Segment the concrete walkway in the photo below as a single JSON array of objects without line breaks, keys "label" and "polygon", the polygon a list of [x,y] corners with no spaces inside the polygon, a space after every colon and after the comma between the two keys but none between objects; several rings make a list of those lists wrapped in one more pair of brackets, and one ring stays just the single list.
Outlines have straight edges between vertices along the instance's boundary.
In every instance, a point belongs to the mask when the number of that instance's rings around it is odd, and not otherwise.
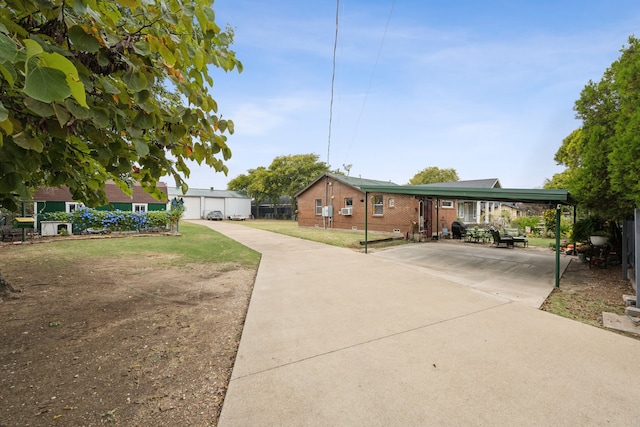
[{"label": "concrete walkway", "polygon": [[373,254],[365,254],[257,230],[229,222],[201,222],[263,254],[234,369],[220,420],[220,426],[451,426],[470,425],[581,426],[591,425],[640,426],[640,341],[566,319],[428,273],[428,269]]}]

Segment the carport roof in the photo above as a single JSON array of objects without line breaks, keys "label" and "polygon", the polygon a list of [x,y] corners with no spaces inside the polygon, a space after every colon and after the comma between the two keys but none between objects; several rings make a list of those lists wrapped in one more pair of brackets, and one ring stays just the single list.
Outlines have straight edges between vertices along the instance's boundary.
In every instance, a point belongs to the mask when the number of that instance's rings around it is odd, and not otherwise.
[{"label": "carport roof", "polygon": [[381,193],[402,194],[431,197],[434,198],[447,198],[463,200],[471,200],[517,202],[555,205],[560,204],[573,205],[575,202],[568,191],[563,189],[521,189],[499,188],[481,188],[459,187],[407,185],[403,186],[373,185],[361,185],[360,189],[365,192],[370,193]]}]

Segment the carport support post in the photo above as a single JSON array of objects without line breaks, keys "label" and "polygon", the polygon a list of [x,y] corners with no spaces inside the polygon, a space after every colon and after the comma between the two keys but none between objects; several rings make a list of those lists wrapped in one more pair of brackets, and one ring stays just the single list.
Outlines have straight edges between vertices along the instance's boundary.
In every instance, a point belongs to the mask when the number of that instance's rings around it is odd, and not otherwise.
[{"label": "carport support post", "polygon": [[555,234],[556,240],[555,261],[555,287],[559,289],[560,283],[560,226],[561,210],[561,206],[559,203],[556,208],[556,223]]},{"label": "carport support post", "polygon": [[365,203],[365,254],[369,253],[368,252],[368,194],[365,190],[365,199],[364,197]]}]

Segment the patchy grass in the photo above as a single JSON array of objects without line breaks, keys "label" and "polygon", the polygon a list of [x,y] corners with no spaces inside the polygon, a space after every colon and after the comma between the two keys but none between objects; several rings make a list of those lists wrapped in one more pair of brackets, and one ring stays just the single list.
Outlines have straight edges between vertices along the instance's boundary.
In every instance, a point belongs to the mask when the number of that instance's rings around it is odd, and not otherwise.
[{"label": "patchy grass", "polygon": [[[253,220],[249,221],[238,222],[238,224],[286,235],[336,246],[355,249],[360,249],[365,247],[359,243],[365,239],[365,234],[363,230],[356,231],[339,229],[327,229],[311,227],[299,227],[296,221],[284,220]],[[371,240],[387,238],[396,236],[403,237],[392,233],[375,232],[369,231],[368,235],[369,245],[372,245]],[[393,246],[408,243],[404,240],[397,240],[390,242],[382,242],[373,244],[376,248],[380,247]]]},{"label": "patchy grass", "polygon": [[54,242],[23,246],[19,256],[30,258],[32,253],[36,253],[43,262],[51,262],[64,263],[77,259],[114,257],[119,258],[138,258],[145,259],[163,257],[163,262],[178,266],[196,263],[210,263],[221,264],[232,263],[248,268],[256,268],[261,255],[207,227],[195,224],[180,223],[180,236],[170,236],[156,235],[122,238],[115,234],[103,236],[95,236],[91,238],[69,237],[56,237]]},{"label": "patchy grass", "polygon": [[612,266],[608,269],[590,268],[587,265],[572,261],[562,277],[560,288],[554,289],[541,308],[546,311],[568,318],[599,327],[603,327],[602,312],[610,312],[623,315],[625,306],[622,298],[624,294],[633,295],[634,291],[629,281],[623,280],[620,266]]}]

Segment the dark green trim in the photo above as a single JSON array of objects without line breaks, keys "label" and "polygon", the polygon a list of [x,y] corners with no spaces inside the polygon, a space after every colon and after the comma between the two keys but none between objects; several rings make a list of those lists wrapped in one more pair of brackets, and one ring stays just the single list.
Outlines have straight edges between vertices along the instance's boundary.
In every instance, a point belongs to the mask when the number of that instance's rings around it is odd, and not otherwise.
[{"label": "dark green trim", "polygon": [[525,189],[516,189],[494,188],[489,189],[425,186],[400,186],[378,185],[361,185],[361,190],[365,192],[374,193],[381,193],[402,194],[424,196],[435,198],[448,198],[462,200],[481,200],[532,203],[544,203],[552,205],[561,204],[576,204],[567,190]]},{"label": "dark green trim", "polygon": [[147,210],[150,211],[166,211],[167,209],[167,205],[165,204],[153,204],[149,203],[147,206]]},{"label": "dark green trim", "polygon": [[66,206],[65,202],[37,202],[36,211],[39,215],[41,213],[66,212]]}]

